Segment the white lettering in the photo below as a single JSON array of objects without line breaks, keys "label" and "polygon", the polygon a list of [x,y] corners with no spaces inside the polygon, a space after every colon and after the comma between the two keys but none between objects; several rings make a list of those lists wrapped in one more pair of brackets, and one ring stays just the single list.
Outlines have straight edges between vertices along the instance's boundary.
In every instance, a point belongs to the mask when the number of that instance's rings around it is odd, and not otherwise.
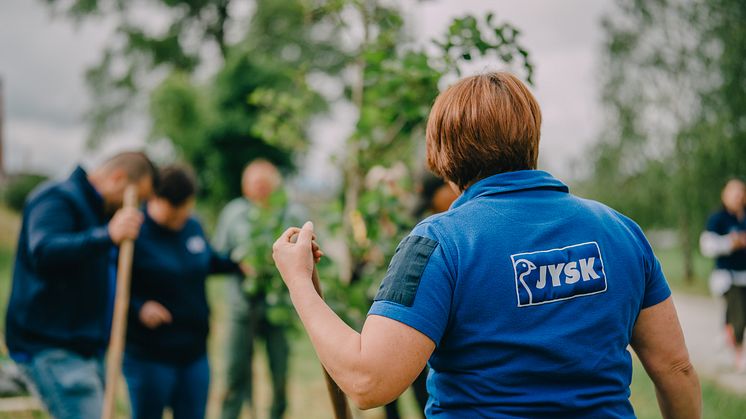
[{"label": "white lettering", "polygon": [[546,285],[546,266],[541,265],[539,270],[540,272],[540,277],[536,284],[536,288],[539,289],[543,289]]},{"label": "white lettering", "polygon": [[591,279],[599,279],[600,277],[595,271],[593,267],[594,265],[595,257],[591,257],[587,259],[579,259],[580,270],[583,280],[583,281],[587,281]]},{"label": "white lettering", "polygon": [[580,275],[577,269],[576,270],[577,263],[573,261],[568,263],[567,264],[564,269],[564,273],[566,277],[565,284],[574,284],[580,280]]},{"label": "white lettering", "polygon": [[552,283],[553,287],[556,287],[561,286],[561,278],[560,276],[563,268],[565,264],[563,263],[559,263],[561,264],[553,265],[548,265],[547,268],[548,268],[552,278]]}]

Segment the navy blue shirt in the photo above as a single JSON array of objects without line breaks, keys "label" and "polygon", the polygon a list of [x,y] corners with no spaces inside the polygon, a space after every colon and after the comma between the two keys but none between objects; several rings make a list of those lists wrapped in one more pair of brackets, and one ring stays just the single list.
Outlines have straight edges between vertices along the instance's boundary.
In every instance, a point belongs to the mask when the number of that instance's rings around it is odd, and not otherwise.
[{"label": "navy blue shirt", "polygon": [[632,221],[602,204],[572,196],[565,185],[543,171],[521,171],[493,175],[469,187],[448,211],[420,222],[399,246],[369,314],[388,317],[421,331],[435,343],[427,384],[430,397],[426,410],[427,417],[459,418],[476,417],[501,418],[513,417],[634,418],[634,413],[628,398],[633,363],[627,349],[639,311],[669,298],[670,291],[655,255],[639,227]]},{"label": "navy blue shirt", "polygon": [[107,220],[102,199],[88,180],[85,170],[78,167],[66,181],[44,184],[31,193],[25,205],[13,274],[13,284],[6,317],[6,341],[12,356],[20,362],[44,349],[61,348],[74,351],[85,356],[101,355],[105,350],[108,342],[110,321],[108,311],[110,252],[114,246],[108,235]]},{"label": "navy blue shirt", "polygon": [[[210,273],[240,272],[238,266],[229,259],[213,252],[198,221],[191,217],[180,231],[175,231],[161,226],[147,215],[135,244],[130,307],[126,349],[129,354],[155,361],[169,363],[189,363],[206,354],[206,344],[209,322],[209,310],[205,289],[205,281]],[[144,303],[150,300],[158,301],[172,314],[172,323],[162,325],[155,329],[149,329],[139,320],[139,313]]]},{"label": "navy blue shirt", "polygon": [[[706,226],[706,230],[717,234],[721,236],[735,232],[740,233],[746,232],[746,219],[738,221],[737,217],[727,211],[724,208],[710,216]],[[740,271],[746,271],[746,249],[739,249],[729,254],[717,257],[715,262],[718,269],[722,269]]]}]

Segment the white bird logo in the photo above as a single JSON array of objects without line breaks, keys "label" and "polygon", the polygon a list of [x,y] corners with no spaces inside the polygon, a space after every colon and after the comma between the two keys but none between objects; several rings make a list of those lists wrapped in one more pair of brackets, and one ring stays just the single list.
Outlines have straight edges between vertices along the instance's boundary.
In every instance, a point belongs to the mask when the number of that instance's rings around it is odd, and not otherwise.
[{"label": "white bird logo", "polygon": [[526,259],[520,259],[514,262],[514,268],[519,280],[525,289],[529,297],[529,304],[532,304],[532,293],[524,278],[530,274],[533,270],[537,269],[534,263]]}]

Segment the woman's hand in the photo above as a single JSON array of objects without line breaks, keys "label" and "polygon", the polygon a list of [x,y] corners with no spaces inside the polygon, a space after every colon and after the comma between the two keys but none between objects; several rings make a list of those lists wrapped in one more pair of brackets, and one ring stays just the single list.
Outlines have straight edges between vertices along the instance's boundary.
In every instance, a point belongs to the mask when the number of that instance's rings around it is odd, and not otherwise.
[{"label": "woman's hand", "polygon": [[[309,221],[304,224],[302,229],[295,227],[291,227],[282,234],[273,245],[273,258],[278,269],[286,285],[291,289],[298,283],[305,282],[311,283],[311,276],[313,271],[314,263],[319,261],[323,254],[314,240],[313,223]],[[297,236],[297,241],[292,240]]]},{"label": "woman's hand", "polygon": [[734,232],[730,234],[731,240],[733,244],[733,249],[734,251],[746,248],[746,233],[742,232]]},{"label": "woman's hand", "polygon": [[167,309],[161,304],[153,300],[148,300],[142,307],[139,314],[140,321],[147,327],[154,330],[163,324],[170,324],[172,321],[172,316],[168,309]]}]

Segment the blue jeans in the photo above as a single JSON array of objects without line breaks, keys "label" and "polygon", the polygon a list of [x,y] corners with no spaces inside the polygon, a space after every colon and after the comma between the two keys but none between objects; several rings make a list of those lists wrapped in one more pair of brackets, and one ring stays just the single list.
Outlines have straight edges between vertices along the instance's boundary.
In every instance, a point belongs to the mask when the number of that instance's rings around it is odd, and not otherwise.
[{"label": "blue jeans", "polygon": [[174,419],[204,419],[208,394],[210,373],[207,357],[203,356],[192,363],[183,365],[171,364],[143,359],[125,353],[123,366],[123,370],[129,391],[133,419],[162,419],[164,408],[171,407]]},{"label": "blue jeans", "polygon": [[102,411],[104,388],[104,374],[103,357],[83,357],[74,352],[62,349],[49,349],[38,353],[28,362],[19,364],[23,372],[33,382],[35,389],[51,416],[57,419],[76,419],[99,418]]}]

